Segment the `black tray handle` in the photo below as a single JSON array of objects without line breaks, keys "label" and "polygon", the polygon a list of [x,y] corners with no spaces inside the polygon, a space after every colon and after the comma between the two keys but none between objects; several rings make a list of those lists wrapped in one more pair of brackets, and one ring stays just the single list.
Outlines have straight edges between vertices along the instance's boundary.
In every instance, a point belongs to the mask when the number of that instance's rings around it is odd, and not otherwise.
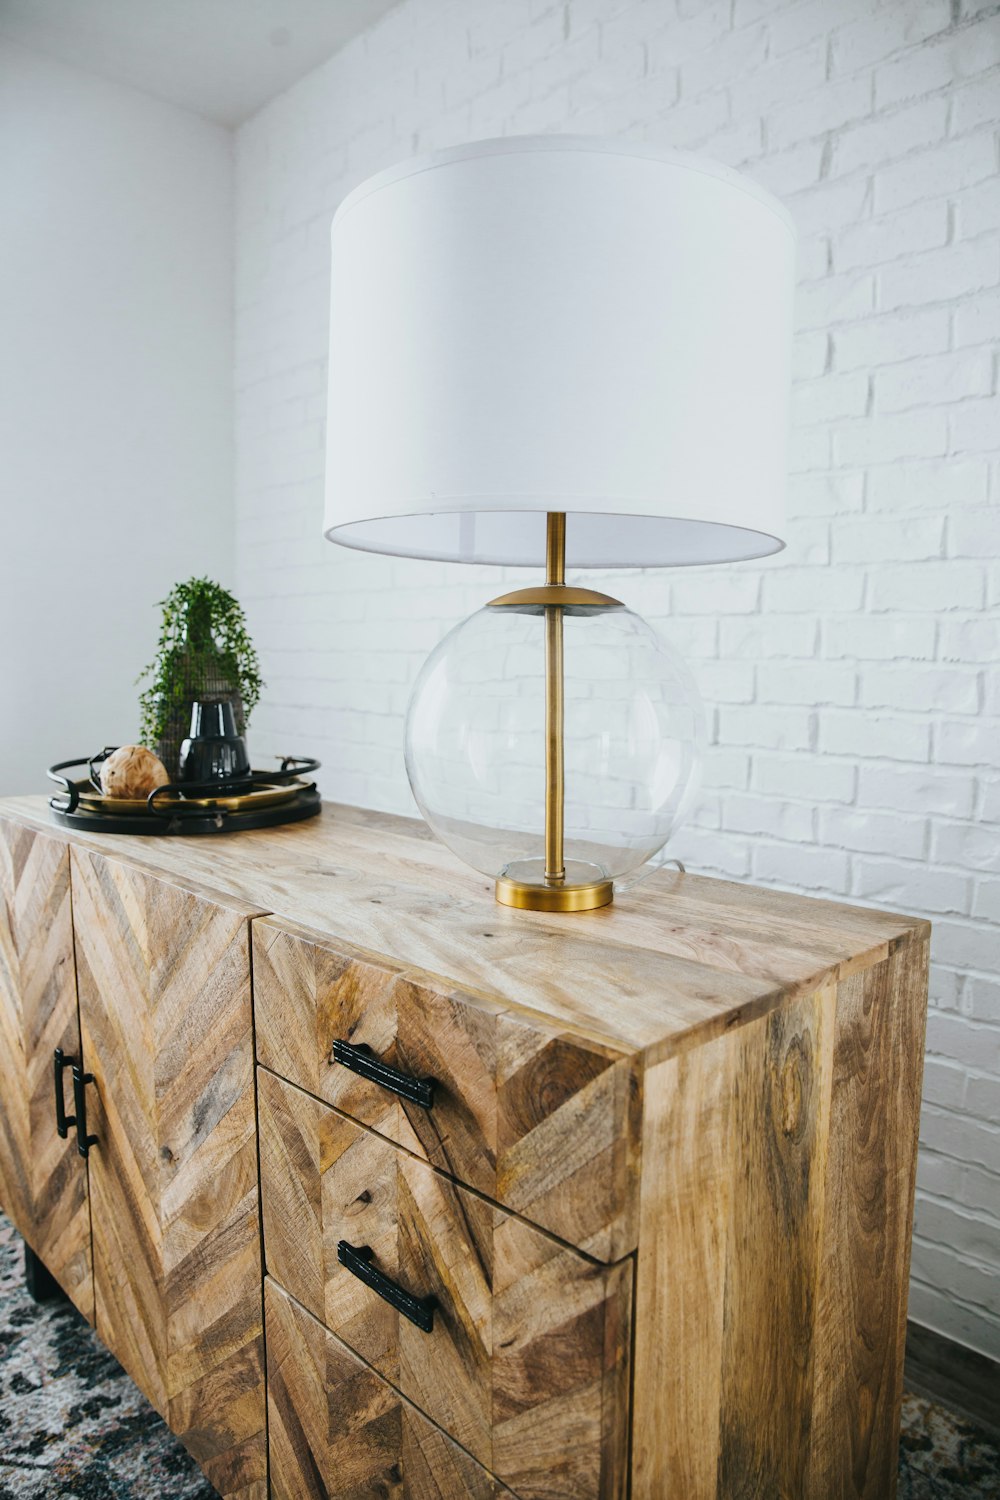
[{"label": "black tray handle", "polygon": [[85,1158],[89,1156],[90,1147],[98,1143],[99,1136],[87,1133],[87,1118],[86,1085],[94,1081],[93,1074],[84,1071],[78,1063],[74,1063],[72,1070],[78,1150],[79,1155]]},{"label": "black tray handle", "polygon": [[72,813],[78,807],[79,795],[74,781],[58,773],[69,768],[87,764],[87,758],[83,757],[58,763],[48,768],[46,774],[49,779],[62,787],[66,793],[67,799],[64,803],[56,796],[49,798],[49,805],[53,810],[63,813]]},{"label": "black tray handle", "polygon": [[429,1111],[434,1105],[435,1080],[431,1078],[417,1078],[406,1074],[386,1064],[366,1045],[356,1045],[336,1038],[332,1050],[332,1060],[392,1092]]},{"label": "black tray handle", "polygon": [[87,763],[90,776],[90,780],[94,790],[103,796],[103,787],[100,774],[101,768],[106,760],[115,753],[118,747],[114,746],[105,746],[98,754],[90,758]]},{"label": "black tray handle", "polygon": [[319,769],[322,763],[318,760],[311,758],[302,758],[291,756],[283,756],[281,760],[281,766],[277,772],[269,773],[272,779],[277,781],[304,778]]},{"label": "black tray handle", "polygon": [[418,1297],[408,1292],[382,1273],[372,1263],[375,1254],[369,1246],[355,1247],[345,1240],[338,1242],[338,1262],[416,1326],[426,1333],[432,1333],[434,1312],[438,1304],[433,1296]]},{"label": "black tray handle", "polygon": [[55,1048],[53,1058],[56,1125],[58,1137],[67,1140],[69,1127],[76,1124],[76,1117],[67,1115],[65,1109],[65,1101],[63,1081],[63,1072],[68,1067],[75,1067],[79,1060],[74,1056],[65,1054],[61,1048]]},{"label": "black tray handle", "polygon": [[[147,798],[147,809],[150,813],[169,819],[198,816],[205,816],[205,809],[187,809],[181,806],[160,807],[157,799],[170,795],[174,796],[206,798],[230,796],[258,785],[265,786],[299,780],[303,773],[320,768],[320,762],[316,760],[300,760],[290,757],[283,757],[280,771],[272,772],[252,771],[244,786],[217,782],[170,782],[154,789]],[[211,812],[223,821],[229,810],[224,808],[215,808]]]}]

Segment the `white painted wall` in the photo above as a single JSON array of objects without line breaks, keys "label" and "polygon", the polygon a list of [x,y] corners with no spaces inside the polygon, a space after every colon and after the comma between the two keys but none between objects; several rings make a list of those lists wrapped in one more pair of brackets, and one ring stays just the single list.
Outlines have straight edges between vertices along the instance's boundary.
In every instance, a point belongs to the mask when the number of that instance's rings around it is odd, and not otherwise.
[{"label": "white painted wall", "polygon": [[0,51],[0,794],[44,791],[47,764],[137,737],[137,675],[154,650],[159,613],[153,607],[175,581],[199,572],[230,579],[232,551],[232,154],[230,133],[187,112],[2,42]]},{"label": "white painted wall", "polygon": [[669,631],[694,665],[714,720],[707,795],[681,850],[697,869],[925,913],[936,925],[911,1315],[961,1341],[1000,1356],[1000,497],[996,345],[1000,329],[1000,199],[996,131],[1000,102],[1000,24],[995,5],[958,0],[407,0],[380,23],[244,126],[237,136],[237,573],[270,686],[255,733],[258,749],[321,754],[328,795],[408,811],[400,734],[409,685],[424,655],[451,625],[497,591],[496,573],[343,552],[321,539],[329,218],[341,196],[363,176],[415,152],[494,134],[560,130],[616,132],[700,151],[746,171],[787,201],[802,231],[788,552],[765,565],[587,580],[620,595]]}]

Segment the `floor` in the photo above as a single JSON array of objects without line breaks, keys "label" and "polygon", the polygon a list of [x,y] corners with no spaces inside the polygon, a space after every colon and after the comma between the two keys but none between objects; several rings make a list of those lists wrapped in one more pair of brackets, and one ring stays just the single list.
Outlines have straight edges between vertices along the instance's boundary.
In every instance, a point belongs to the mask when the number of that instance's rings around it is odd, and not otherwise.
[{"label": "floor", "polygon": [[35,1305],[24,1290],[22,1241],[0,1214],[0,1500],[69,1500],[218,1500],[197,1467],[73,1307],[64,1301]]},{"label": "floor", "polygon": [[[0,1215],[0,1500],[168,1500],[212,1500],[215,1495],[192,1461],[78,1315],[67,1303],[33,1304],[23,1286],[23,1245],[7,1221]],[[911,1395],[905,1399],[897,1500],[1000,1500],[1000,1450],[978,1429],[932,1402]]]}]

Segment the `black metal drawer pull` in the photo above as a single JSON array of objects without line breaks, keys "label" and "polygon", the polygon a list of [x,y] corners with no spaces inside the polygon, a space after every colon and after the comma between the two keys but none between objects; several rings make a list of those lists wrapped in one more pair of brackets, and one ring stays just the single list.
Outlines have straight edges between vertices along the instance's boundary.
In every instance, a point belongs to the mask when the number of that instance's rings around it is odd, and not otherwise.
[{"label": "black metal drawer pull", "polygon": [[77,1057],[65,1055],[61,1048],[55,1048],[53,1062],[55,1099],[56,1125],[58,1136],[65,1140],[68,1136],[69,1127],[76,1124],[76,1117],[66,1115],[63,1082],[63,1073],[66,1067],[75,1067],[78,1061]]},{"label": "black metal drawer pull", "polygon": [[78,1149],[80,1156],[88,1158],[90,1147],[98,1142],[98,1136],[87,1134],[86,1092],[86,1084],[94,1082],[92,1074],[84,1072],[80,1065],[74,1062],[72,1070]]},{"label": "black metal drawer pull", "polygon": [[410,1101],[426,1109],[433,1108],[435,1080],[415,1078],[387,1065],[366,1044],[355,1045],[339,1039],[333,1042],[332,1060]]},{"label": "black metal drawer pull", "polygon": [[371,1264],[374,1258],[374,1251],[368,1246],[356,1247],[342,1239],[338,1245],[338,1259],[349,1271],[414,1324],[423,1331],[429,1333],[433,1331],[433,1317],[438,1303],[433,1296],[419,1297],[410,1294]]}]

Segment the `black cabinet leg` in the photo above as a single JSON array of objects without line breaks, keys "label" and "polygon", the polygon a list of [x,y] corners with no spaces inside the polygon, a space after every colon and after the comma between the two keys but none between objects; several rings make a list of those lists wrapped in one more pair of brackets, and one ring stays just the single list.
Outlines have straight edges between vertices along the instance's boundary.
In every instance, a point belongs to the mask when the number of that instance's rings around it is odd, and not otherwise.
[{"label": "black cabinet leg", "polygon": [[25,1283],[29,1296],[37,1303],[54,1300],[68,1300],[63,1289],[26,1241],[24,1245],[25,1257]]}]

